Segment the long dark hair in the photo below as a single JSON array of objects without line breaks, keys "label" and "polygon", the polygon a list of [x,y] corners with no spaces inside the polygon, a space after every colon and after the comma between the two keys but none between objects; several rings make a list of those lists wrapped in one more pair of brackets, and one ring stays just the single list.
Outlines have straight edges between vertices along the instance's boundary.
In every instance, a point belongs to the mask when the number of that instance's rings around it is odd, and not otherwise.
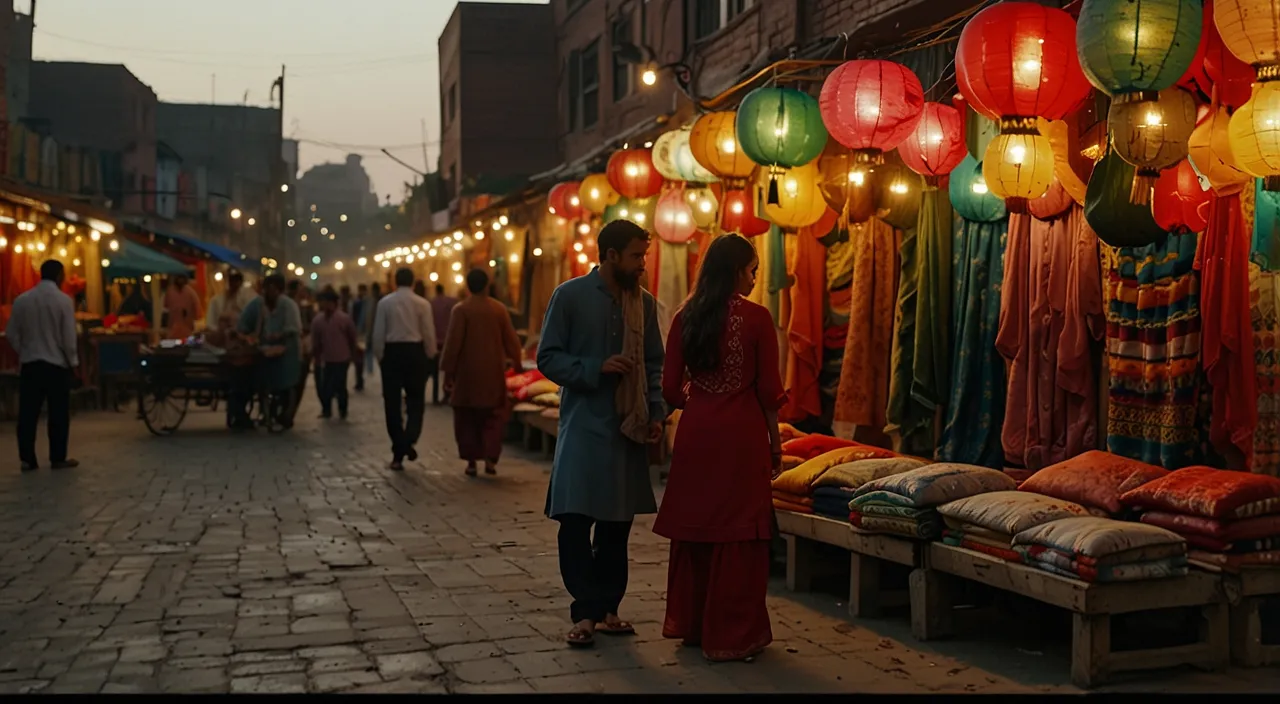
[{"label": "long dark hair", "polygon": [[691,371],[712,371],[719,365],[721,340],[728,312],[729,301],[735,294],[740,275],[752,264],[756,257],[755,249],[747,239],[737,234],[727,234],[713,241],[707,250],[699,271],[695,288],[683,307],[681,315],[682,334],[681,341],[686,364]]}]

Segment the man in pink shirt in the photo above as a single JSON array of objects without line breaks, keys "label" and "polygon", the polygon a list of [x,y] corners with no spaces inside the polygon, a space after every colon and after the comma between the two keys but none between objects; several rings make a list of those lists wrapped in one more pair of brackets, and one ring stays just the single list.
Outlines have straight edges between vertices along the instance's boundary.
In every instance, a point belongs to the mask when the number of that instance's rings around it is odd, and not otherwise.
[{"label": "man in pink shirt", "polygon": [[172,283],[165,294],[165,308],[168,315],[168,322],[169,338],[184,340],[193,335],[195,322],[198,316],[199,304],[199,299],[196,293],[188,284],[188,278],[184,274],[179,274],[173,278]]},{"label": "man in pink shirt", "polygon": [[345,420],[348,414],[348,401],[347,378],[348,368],[357,355],[357,337],[354,323],[347,313],[338,308],[338,295],[330,290],[319,295],[320,311],[311,324],[312,354],[317,365],[323,365],[320,377],[321,418],[332,418],[332,402],[336,397],[340,417]]}]

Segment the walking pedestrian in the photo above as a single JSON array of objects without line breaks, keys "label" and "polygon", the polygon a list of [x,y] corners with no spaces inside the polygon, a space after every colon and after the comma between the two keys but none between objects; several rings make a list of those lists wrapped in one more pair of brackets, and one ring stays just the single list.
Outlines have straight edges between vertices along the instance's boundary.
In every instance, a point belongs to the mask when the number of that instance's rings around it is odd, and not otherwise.
[{"label": "walking pedestrian", "polygon": [[[436,336],[429,303],[412,291],[414,276],[411,269],[401,268],[395,274],[396,290],[377,303],[371,346],[382,367],[384,405],[388,432],[392,445],[392,461],[389,469],[403,471],[403,459],[416,460],[418,455],[415,446],[421,434],[424,411],[427,361],[437,354]],[[406,410],[402,416],[402,403]]]},{"label": "walking pedestrian", "polygon": [[355,369],[355,390],[360,393],[364,388],[366,345],[367,337],[365,323],[366,310],[372,307],[368,305],[369,297],[369,290],[367,284],[358,284],[356,299],[352,302],[350,314],[358,332],[358,340],[359,350],[353,365]]},{"label": "walking pedestrian", "polygon": [[468,462],[464,473],[474,478],[477,474],[477,463],[483,461],[486,475],[494,475],[501,452],[508,405],[504,371],[508,362],[519,368],[523,357],[519,340],[505,307],[487,295],[488,275],[479,269],[467,273],[466,284],[471,295],[455,307],[449,320],[439,366],[445,377],[444,386],[453,407],[455,438],[461,460]]},{"label": "walking pedestrian", "polygon": [[298,306],[294,300],[284,294],[286,286],[284,276],[273,273],[262,281],[262,295],[249,303],[241,315],[238,327],[239,334],[253,337],[261,349],[262,359],[258,369],[258,388],[267,394],[269,399],[266,415],[270,421],[291,429],[298,400],[296,396],[299,376],[303,376],[301,364],[301,337],[302,323]]},{"label": "walking pedestrian", "polygon": [[223,332],[234,329],[245,306],[257,296],[251,287],[244,286],[244,278],[242,273],[233,270],[227,278],[227,286],[225,292],[210,297],[206,313],[205,324],[208,330]]},{"label": "walking pedestrian", "polygon": [[339,308],[340,302],[338,296],[331,292],[324,292],[319,297],[320,312],[312,323],[312,351],[316,364],[323,367],[321,377],[321,418],[327,419],[332,417],[332,403],[336,399],[340,418],[345,421],[348,416],[347,372],[357,353],[357,334],[350,316]]},{"label": "walking pedestrian", "polygon": [[629,579],[627,545],[634,516],[657,511],[650,477],[647,445],[660,441],[665,411],[661,395],[663,351],[653,296],[639,288],[650,240],[645,229],[621,219],[604,227],[598,237],[600,264],[591,273],[560,285],[552,294],[544,320],[537,357],[541,373],[562,387],[559,431],[545,514],[560,523],[558,542],[561,575],[573,601],[570,611],[574,625],[565,640],[572,646],[592,646],[595,634],[631,634],[635,628],[617,615]]},{"label": "walking pedestrian", "polygon": [[[450,316],[454,308],[458,303],[458,299],[446,295],[445,287],[441,284],[437,283],[435,287],[435,296],[430,300],[435,328],[439,334],[443,335],[444,331],[448,331],[450,326]],[[432,365],[430,372],[430,380],[432,384],[432,393],[433,405],[441,405],[441,390],[440,369],[439,365]],[[442,350],[446,340],[441,338],[440,343]],[[445,397],[449,394],[446,390]]]},{"label": "walking pedestrian", "polygon": [[382,297],[380,283],[374,282],[371,287],[371,293],[362,313],[363,317],[363,323],[361,330],[366,341],[365,374],[370,375],[374,372],[376,355],[373,354],[373,332],[377,306]]},{"label": "walking pedestrian", "polygon": [[762,651],[773,640],[766,604],[772,532],[771,478],[781,471],[781,451],[777,413],[786,397],[779,371],[777,339],[770,311],[743,298],[753,290],[759,263],[752,244],[740,235],[730,234],[715,240],[707,250],[693,294],[672,322],[663,377],[664,398],[669,406],[682,409],[663,501],[653,531],[671,540],[664,638],[682,638],[687,645],[701,647],[705,657],[713,661],[748,660]]},{"label": "walking pedestrian", "polygon": [[193,334],[195,322],[198,316],[199,304],[199,299],[194,289],[188,286],[188,279],[186,275],[178,274],[173,279],[165,294],[165,310],[168,316],[168,334],[170,339],[185,340]]},{"label": "walking pedestrian", "polygon": [[73,300],[60,290],[66,274],[61,261],[51,259],[41,264],[39,285],[15,298],[5,334],[7,341],[19,357],[19,415],[17,427],[20,467],[23,472],[37,470],[36,434],[42,408],[48,404],[49,458],[53,469],[75,468],[80,462],[68,457],[70,414],[70,394],[73,370],[78,367],[77,333]]}]

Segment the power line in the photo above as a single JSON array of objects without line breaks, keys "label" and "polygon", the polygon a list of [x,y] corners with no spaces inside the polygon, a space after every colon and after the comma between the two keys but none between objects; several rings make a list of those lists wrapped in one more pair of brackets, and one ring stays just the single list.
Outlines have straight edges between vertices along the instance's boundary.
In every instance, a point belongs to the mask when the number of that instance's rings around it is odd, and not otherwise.
[{"label": "power line", "polygon": [[[98,42],[54,33],[37,26],[34,31],[40,34],[65,41],[101,48],[131,52],[167,55],[243,56],[250,55],[269,57],[278,57],[281,52],[257,52],[234,50],[222,50],[160,49],[127,45],[117,45]],[[349,56],[358,54],[358,52],[343,52],[328,51],[308,53],[289,53],[293,57],[314,57]]]}]

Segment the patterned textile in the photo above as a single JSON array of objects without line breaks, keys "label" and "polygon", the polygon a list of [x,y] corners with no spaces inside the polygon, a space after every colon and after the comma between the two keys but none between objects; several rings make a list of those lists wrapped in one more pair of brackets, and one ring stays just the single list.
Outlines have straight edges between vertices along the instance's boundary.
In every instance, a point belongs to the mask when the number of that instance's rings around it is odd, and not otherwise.
[{"label": "patterned textile", "polygon": [[942,463],[928,466],[875,480],[858,489],[858,497],[875,492],[888,492],[903,497],[913,506],[922,508],[936,506],[981,493],[1016,489],[1016,482],[1004,473],[986,468],[954,463]]},{"label": "patterned textile", "polygon": [[1151,558],[1167,556],[1163,554],[1150,555],[1149,550],[1168,551],[1177,554],[1185,554],[1185,540],[1176,533],[1150,525],[1088,516],[1059,519],[1014,534],[1013,545],[1018,546],[1050,548],[1068,555],[1073,559],[1088,558],[1090,562],[1101,564],[1135,561],[1138,552]]},{"label": "patterned textile", "polygon": [[1114,516],[1125,511],[1119,497],[1129,490],[1169,474],[1167,470],[1106,452],[1094,450],[1045,468],[1037,472],[1019,486],[1020,490],[1039,494],[1077,503],[1089,508],[1097,507]]},{"label": "patterned textile", "polygon": [[1191,533],[1215,538],[1227,542],[1264,539],[1280,535],[1280,515],[1276,514],[1231,521],[1221,521],[1203,517],[1159,511],[1148,511],[1141,514],[1141,522],[1164,528],[1185,535]]},{"label": "patterned textile", "polygon": [[1229,572],[1237,572],[1241,567],[1250,566],[1269,566],[1280,565],[1280,551],[1268,551],[1243,554],[1227,554],[1198,550],[1191,550],[1188,557],[1193,561],[1215,566]]},{"label": "patterned textile", "polygon": [[1245,518],[1280,513],[1280,478],[1205,467],[1187,467],[1129,491],[1121,496],[1121,503],[1135,508],[1159,510],[1217,519]]},{"label": "patterned textile", "polygon": [[854,249],[852,296],[849,328],[833,419],[833,428],[841,437],[853,437],[856,426],[869,426],[877,430],[885,427],[897,276],[897,231],[876,217],[865,222],[850,225],[850,239]]},{"label": "patterned textile", "polygon": [[903,231],[899,249],[901,269],[894,319],[894,330],[891,356],[889,390],[885,432],[893,438],[894,449],[899,452],[920,455],[931,455],[933,450],[933,413],[913,401],[911,391],[914,373],[914,358],[916,351],[916,301],[919,281],[917,255],[917,229]]},{"label": "patterned textile", "polygon": [[1003,451],[999,440],[1005,411],[1005,389],[1004,366],[995,348],[1000,309],[1004,256],[1008,225],[1007,219],[989,223],[969,222],[957,216],[954,221],[955,235],[952,252],[953,290],[952,300],[953,342],[951,390],[941,442],[936,455],[940,461],[958,462],[995,468],[1003,467]]},{"label": "patterned textile", "polygon": [[1077,504],[1024,491],[1011,490],[985,493],[940,505],[937,510],[949,521],[954,520],[1012,536],[1022,531],[1055,520],[1077,516],[1086,515],[1086,510]]},{"label": "patterned textile", "polygon": [[823,435],[813,434],[789,440],[784,441],[781,449],[785,455],[792,455],[808,460],[836,449],[858,446],[859,444],[849,440]]},{"label": "patterned textile", "polygon": [[1055,550],[1035,547],[1018,546],[1014,548],[1023,555],[1026,564],[1051,573],[1088,582],[1117,582],[1138,581],[1185,576],[1188,572],[1187,555],[1162,558],[1148,561],[1125,563],[1110,565],[1090,565]]},{"label": "patterned textile", "polygon": [[976,541],[960,535],[953,534],[949,531],[944,531],[943,542],[948,545],[969,549],[1012,562],[1023,562],[1023,555],[1007,547],[996,546]]},{"label": "patterned textile", "polygon": [[1250,296],[1256,372],[1257,408],[1258,419],[1254,437],[1252,472],[1280,477],[1280,359],[1277,355],[1277,342],[1280,338],[1280,287],[1276,272],[1263,272],[1255,265],[1250,268]]},{"label": "patterned textile", "polygon": [[885,450],[861,445],[829,451],[790,470],[785,471],[772,481],[772,485],[775,490],[803,496],[811,495],[814,484],[831,468],[859,460],[883,457],[891,453]]},{"label": "patterned textile", "polygon": [[815,482],[814,487],[836,487],[856,489],[873,480],[926,466],[925,462],[911,458],[898,457],[894,458],[860,460],[836,466],[826,472]]},{"label": "patterned textile", "polygon": [[1103,248],[1109,382],[1107,445],[1114,453],[1171,469],[1194,465],[1202,459],[1204,438],[1199,418],[1200,280],[1194,266],[1198,235],[1170,234],[1163,243],[1139,248]]},{"label": "patterned textile", "polygon": [[849,502],[848,508],[868,516],[872,516],[896,518],[905,518],[915,520],[926,518],[936,518],[936,512],[932,509],[921,509],[912,507],[872,501],[857,502]]},{"label": "patterned textile", "polygon": [[850,522],[855,528],[872,533],[884,533],[903,536],[915,539],[934,539],[941,534],[941,523],[936,518],[936,513],[918,520],[909,518],[868,515],[855,511],[850,513]]}]

